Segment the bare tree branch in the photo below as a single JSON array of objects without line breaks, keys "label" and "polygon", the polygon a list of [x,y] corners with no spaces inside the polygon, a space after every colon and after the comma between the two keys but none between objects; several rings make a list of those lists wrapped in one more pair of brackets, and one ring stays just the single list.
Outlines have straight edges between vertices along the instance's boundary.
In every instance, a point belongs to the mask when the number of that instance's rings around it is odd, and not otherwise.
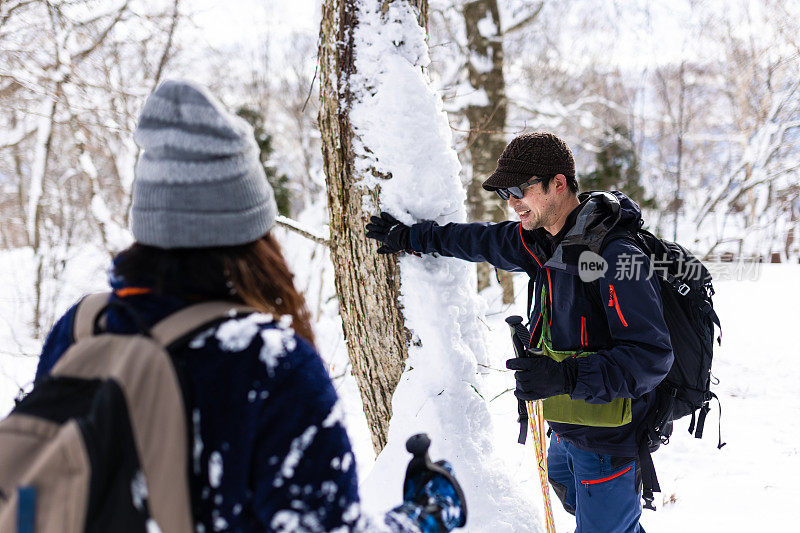
[{"label": "bare tree branch", "polygon": [[533,10],[531,13],[522,19],[513,23],[510,27],[505,30],[504,33],[506,36],[523,28],[534,22],[538,17],[542,10],[545,4],[545,0],[542,0]]},{"label": "bare tree branch", "polygon": [[129,5],[129,0],[126,0],[122,6],[117,11],[116,15],[114,18],[106,27],[92,44],[88,47],[72,56],[71,61],[74,64],[79,63],[99,47],[113,28],[122,18]]},{"label": "bare tree branch", "polygon": [[154,76],[153,89],[158,86],[164,69],[170,57],[172,49],[174,35],[179,19],[179,6],[180,0],[174,0],[173,8],[170,25],[168,32],[167,40],[156,71]]},{"label": "bare tree branch", "polygon": [[320,244],[327,246],[329,245],[329,238],[321,234],[294,220],[284,216],[280,215],[276,217],[276,224]]}]

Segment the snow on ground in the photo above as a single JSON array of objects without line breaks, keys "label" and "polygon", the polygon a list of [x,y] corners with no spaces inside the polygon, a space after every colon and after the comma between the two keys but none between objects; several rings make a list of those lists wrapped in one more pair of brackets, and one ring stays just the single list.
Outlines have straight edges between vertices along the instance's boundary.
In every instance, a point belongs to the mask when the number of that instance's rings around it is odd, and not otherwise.
[{"label": "snow on ground", "polygon": [[792,340],[800,322],[800,265],[764,265],[757,281],[721,281],[715,284],[717,294],[714,299],[723,327],[723,344],[715,352],[713,373],[721,383],[714,389],[722,402],[722,438],[728,445],[717,451],[717,409],[715,403],[707,419],[704,438],[700,441],[688,435],[688,419],[676,423],[675,434],[669,445],[656,453],[654,458],[664,497],[667,501],[657,513],[646,512],[644,523],[648,532],[675,531],[681,528],[699,531],[770,531],[795,529],[797,521],[795,505],[800,499],[800,446],[796,421],[800,419],[800,406],[797,402],[800,367],[800,349]]},{"label": "snow on ground", "polygon": [[[723,344],[715,349],[713,373],[721,382],[713,389],[723,402],[722,437],[727,446],[717,451],[718,408],[715,401],[708,416],[703,439],[699,440],[688,434],[689,418],[677,421],[670,444],[661,448],[653,456],[662,491],[656,498],[657,512],[644,511],[642,523],[648,533],[683,531],[756,531],[791,530],[796,521],[793,505],[800,497],[800,489],[796,482],[800,474],[800,446],[795,421],[800,419],[800,406],[796,401],[800,371],[800,349],[792,343],[792,334],[800,323],[800,284],[800,265],[763,265],[757,280],[750,280],[754,273],[748,269],[745,274],[746,281],[728,280],[715,282],[716,295],[714,301],[723,326]],[[535,495],[537,506],[542,501],[532,445],[517,445],[516,405],[510,391],[489,403],[497,433],[494,445],[503,449],[513,480]],[[508,328],[502,319],[511,314],[524,314],[525,277],[517,276],[517,304],[509,309],[501,304],[499,290],[486,290],[483,295],[488,301],[487,322],[492,350],[492,368],[504,369],[504,360],[511,352]],[[487,400],[513,385],[513,377],[507,371],[487,369],[491,385]],[[555,495],[551,491],[557,532],[575,531],[574,518],[562,509]]]},{"label": "snow on ground", "polygon": [[[0,416],[4,416],[13,407],[13,400],[22,389],[29,390],[36,368],[43,338],[35,339],[31,337],[33,313],[34,258],[31,249],[0,251],[0,339]],[[63,284],[47,280],[43,284],[43,310],[44,336],[53,322],[85,293],[108,290],[105,271],[108,263],[108,255],[95,246],[76,247],[71,249],[67,255]]]},{"label": "snow on ground", "polygon": [[[723,403],[722,436],[728,445],[717,451],[717,407],[709,415],[704,439],[696,440],[687,433],[688,419],[677,422],[671,443],[653,455],[663,492],[657,496],[658,512],[644,512],[642,522],[649,533],[676,531],[739,531],[790,530],[795,521],[793,503],[800,499],[800,447],[794,421],[800,419],[797,397],[800,354],[791,339],[799,323],[800,265],[764,265],[757,280],[716,282],[715,303],[723,324],[723,345],[715,353],[714,375],[721,381],[715,389]],[[358,390],[349,368],[333,286],[332,268],[325,248],[276,229],[295,277],[295,284],[304,291],[315,314],[317,343],[340,395],[346,424],[352,441],[360,478],[365,480],[375,461]],[[531,496],[535,513],[540,513],[541,498],[532,445],[517,445],[516,403],[510,391],[514,377],[503,367],[512,350],[504,317],[523,313],[525,277],[517,277],[517,305],[503,306],[498,288],[490,288],[481,295],[486,303],[485,332],[489,343],[488,364],[477,367],[485,380],[481,393],[487,401],[494,432],[492,441],[510,482]],[[31,280],[31,253],[18,250],[0,252],[0,365],[0,417],[10,410],[19,387],[28,385],[33,376],[41,340],[28,338],[30,296],[25,287]],[[105,289],[106,255],[88,248],[73,256],[57,305],[59,312],[65,310],[83,291]],[[382,490],[385,501],[398,502],[404,460],[392,467],[398,479]],[[560,508],[553,494],[557,531],[574,531],[574,519]],[[393,404],[396,412],[413,421],[419,407],[410,402]],[[453,412],[453,424],[483,423],[468,412]],[[324,210],[317,210],[318,215],[301,221],[314,225],[324,220]],[[474,457],[446,457],[457,464],[480,459]],[[442,458],[434,442],[433,459]],[[500,525],[505,517],[493,517]]]}]

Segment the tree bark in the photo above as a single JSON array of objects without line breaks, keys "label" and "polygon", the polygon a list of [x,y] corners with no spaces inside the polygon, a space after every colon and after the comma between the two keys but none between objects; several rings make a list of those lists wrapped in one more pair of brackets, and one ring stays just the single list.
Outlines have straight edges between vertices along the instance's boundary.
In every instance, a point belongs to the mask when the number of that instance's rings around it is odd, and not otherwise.
[{"label": "tree bark", "polygon": [[[497,162],[505,147],[504,131],[507,112],[503,67],[504,55],[502,43],[502,29],[496,0],[475,0],[465,3],[463,10],[466,31],[468,56],[467,61],[468,79],[476,94],[485,93],[486,99],[484,105],[469,105],[466,110],[470,130],[467,139],[472,167],[472,180],[468,188],[468,206],[470,219],[474,221],[502,221],[507,219],[505,202],[483,190],[481,184],[494,170]],[[499,280],[503,289],[503,302],[509,304],[514,302],[513,279],[509,272],[497,271]],[[483,289],[490,284],[491,268],[486,262],[477,265],[478,273],[478,291]]]},{"label": "tree bark", "polygon": [[[321,109],[319,116],[330,219],[330,252],[335,271],[335,283],[352,370],[358,384],[375,451],[380,452],[386,444],[391,414],[391,399],[401,375],[408,352],[408,336],[399,302],[399,272],[396,257],[376,254],[377,246],[365,237],[364,225],[370,214],[364,210],[365,201],[372,205],[379,205],[380,188],[367,189],[358,183],[363,176],[356,172],[353,145],[354,133],[350,123],[349,112],[355,96],[350,77],[355,73],[353,31],[358,23],[358,0],[325,0],[323,4],[319,52]],[[420,11],[422,21],[427,10],[427,0],[412,2]],[[387,0],[380,4],[385,7],[391,2]]]}]

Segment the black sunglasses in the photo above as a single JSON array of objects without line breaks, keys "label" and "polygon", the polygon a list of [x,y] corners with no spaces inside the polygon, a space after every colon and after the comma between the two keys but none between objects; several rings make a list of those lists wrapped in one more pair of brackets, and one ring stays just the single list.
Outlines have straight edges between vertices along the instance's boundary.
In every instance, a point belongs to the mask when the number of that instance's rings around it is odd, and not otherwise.
[{"label": "black sunglasses", "polygon": [[524,195],[524,189],[534,184],[542,182],[545,178],[535,178],[516,186],[496,189],[495,191],[503,200],[507,200],[512,196],[517,199],[522,199]]}]

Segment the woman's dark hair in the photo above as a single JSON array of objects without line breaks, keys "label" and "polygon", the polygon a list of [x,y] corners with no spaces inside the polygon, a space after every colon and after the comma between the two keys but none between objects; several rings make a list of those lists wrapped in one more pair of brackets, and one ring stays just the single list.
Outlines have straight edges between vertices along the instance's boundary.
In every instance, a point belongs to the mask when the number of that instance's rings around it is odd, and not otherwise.
[{"label": "woman's dark hair", "polygon": [[177,295],[192,299],[223,299],[245,304],[263,312],[279,315],[291,315],[295,332],[313,345],[314,341],[310,315],[303,297],[294,287],[292,274],[289,270],[278,243],[269,233],[255,242],[243,245],[228,247],[183,249],[172,249],[168,250],[137,243],[120,253],[114,263],[114,275],[122,278],[129,284],[143,283],[152,288],[155,293]]}]

